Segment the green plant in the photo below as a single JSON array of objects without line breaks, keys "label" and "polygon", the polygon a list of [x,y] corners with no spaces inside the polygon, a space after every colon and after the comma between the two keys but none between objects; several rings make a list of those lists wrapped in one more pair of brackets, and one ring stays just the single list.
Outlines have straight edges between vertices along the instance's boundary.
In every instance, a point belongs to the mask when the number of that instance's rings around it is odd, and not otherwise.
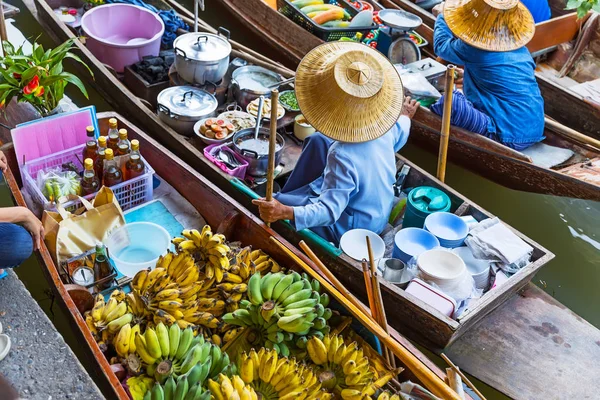
[{"label": "green plant", "polygon": [[38,110],[42,115],[46,115],[56,108],[63,97],[65,88],[70,83],[74,85],[88,98],[87,92],[81,80],[76,76],[63,70],[63,60],[70,58],[83,65],[88,69],[89,73],[93,76],[92,70],[75,54],[71,52],[74,48],[74,39],[70,39],[53,49],[44,50],[42,45],[34,41],[32,51],[29,55],[24,54],[23,46],[16,48],[8,41],[3,41],[4,57],[0,58],[0,108],[4,108],[16,95],[18,102],[28,102]]},{"label": "green plant", "polygon": [[582,18],[591,10],[598,12],[600,12],[600,5],[599,0],[568,0],[567,4],[565,9],[569,10],[576,9],[578,18]]}]

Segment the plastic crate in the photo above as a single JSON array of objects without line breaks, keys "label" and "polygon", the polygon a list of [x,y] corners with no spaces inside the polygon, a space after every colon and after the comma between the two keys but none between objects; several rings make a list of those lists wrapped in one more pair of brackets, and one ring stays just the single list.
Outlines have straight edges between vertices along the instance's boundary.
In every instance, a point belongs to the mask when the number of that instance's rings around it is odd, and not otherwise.
[{"label": "plastic crate", "polygon": [[[34,201],[39,204],[46,210],[56,210],[55,203],[48,201],[36,184],[36,180],[39,171],[46,170],[71,162],[83,170],[80,160],[85,144],[76,147],[33,160],[24,164],[22,169],[24,189],[29,193]],[[145,159],[142,156],[145,166],[145,170],[144,174],[116,185],[110,187],[116,196],[122,209],[125,210],[149,201],[153,199],[153,178],[154,171]],[[61,205],[68,211],[73,212],[82,206],[81,200],[69,200]],[[94,198],[96,193],[84,196],[85,199],[90,200]]]},{"label": "plastic crate", "polygon": [[[373,23],[372,25],[363,27],[341,28],[330,28],[321,26],[315,22],[305,14],[289,0],[277,0],[277,5],[279,12],[287,17],[308,31],[324,41],[336,41],[344,37],[352,38],[358,33],[367,34],[372,30],[377,28],[377,25]],[[345,0],[337,0],[338,5],[343,8],[354,18],[359,12],[350,3]]]}]

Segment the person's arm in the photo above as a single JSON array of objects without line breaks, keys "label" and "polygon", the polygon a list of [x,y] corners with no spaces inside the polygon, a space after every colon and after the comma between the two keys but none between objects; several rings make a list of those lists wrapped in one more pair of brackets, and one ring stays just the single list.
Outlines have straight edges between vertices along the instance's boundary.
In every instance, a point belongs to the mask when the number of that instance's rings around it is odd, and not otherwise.
[{"label": "person's arm", "polygon": [[33,245],[35,251],[39,249],[44,238],[44,230],[41,221],[28,209],[24,207],[8,207],[4,208],[0,208],[0,222],[8,223],[19,224],[29,231],[33,238]]},{"label": "person's arm", "polygon": [[412,100],[410,96],[406,96],[404,100],[402,111],[401,115],[392,129],[394,136],[394,149],[396,153],[406,144],[409,136],[411,125],[411,121],[419,107],[419,103],[415,100]]},{"label": "person's arm", "polygon": [[441,13],[436,19],[434,31],[434,50],[435,54],[448,62],[459,65],[464,65],[468,56],[468,49],[463,41],[455,37],[445,21],[444,17]]}]

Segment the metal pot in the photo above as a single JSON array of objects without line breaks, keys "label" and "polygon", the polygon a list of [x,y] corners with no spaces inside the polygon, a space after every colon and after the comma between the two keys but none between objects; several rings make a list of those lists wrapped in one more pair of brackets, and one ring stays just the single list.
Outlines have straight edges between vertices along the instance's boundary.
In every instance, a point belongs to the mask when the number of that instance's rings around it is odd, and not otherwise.
[{"label": "metal pot", "polygon": [[194,135],[193,127],[195,123],[201,119],[211,117],[215,115],[218,103],[214,95],[204,90],[189,86],[175,86],[162,90],[157,97],[157,105],[159,118],[177,132],[183,135],[190,137]]},{"label": "metal pot", "polygon": [[248,104],[260,96],[270,97],[271,91],[267,87],[276,83],[282,81],[282,77],[278,74],[263,67],[250,65],[241,67],[235,70],[232,75],[232,93],[236,102],[245,110]]},{"label": "metal pot", "polygon": [[174,50],[176,54],[175,61],[175,66],[177,71],[181,78],[190,83],[203,85],[207,82],[217,83],[223,78],[227,71],[229,64],[230,55],[232,48],[228,40],[230,36],[229,31],[223,28],[219,28],[219,35],[207,33],[188,33],[180,36],[173,42]]},{"label": "metal pot", "polygon": [[[246,173],[255,177],[262,177],[267,175],[268,167],[268,142],[270,134],[270,130],[266,128],[260,128],[258,135],[258,138],[266,141],[266,151],[260,153],[255,151],[242,148],[240,145],[245,141],[254,139],[255,132],[255,128],[249,128],[236,132],[233,137],[233,150],[244,159],[249,165]],[[276,135],[276,144],[280,146],[275,155],[275,166],[277,166],[281,158],[285,143],[284,138],[279,134]]]}]

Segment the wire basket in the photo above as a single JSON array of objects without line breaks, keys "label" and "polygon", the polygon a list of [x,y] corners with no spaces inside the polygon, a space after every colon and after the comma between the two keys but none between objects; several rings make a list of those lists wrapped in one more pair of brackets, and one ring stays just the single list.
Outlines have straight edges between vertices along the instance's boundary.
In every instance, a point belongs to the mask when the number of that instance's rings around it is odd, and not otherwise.
[{"label": "wire basket", "polygon": [[[22,168],[22,172],[24,189],[29,193],[34,202],[42,206],[46,210],[56,210],[56,204],[47,200],[37,185],[37,176],[40,171],[44,171],[55,167],[59,167],[67,163],[72,163],[83,170],[83,167],[80,160],[85,144],[79,146],[39,158],[24,164]],[[121,183],[110,187],[117,198],[122,209],[125,210],[139,205],[152,200],[153,196],[153,178],[154,171],[143,157],[142,158],[145,165],[145,170],[144,174]],[[62,203],[63,208],[69,212],[73,212],[82,206],[81,200],[76,199]],[[83,197],[88,200],[92,200],[97,193],[94,193]]]},{"label": "wire basket", "polygon": [[[344,37],[352,38],[358,33],[367,34],[378,26],[374,23],[369,26],[346,28],[333,28],[320,26],[305,14],[289,0],[277,0],[277,5],[279,12],[287,17],[308,31],[324,41],[337,41]],[[359,12],[350,3],[345,0],[337,0],[338,5],[343,8],[354,18]]]}]

